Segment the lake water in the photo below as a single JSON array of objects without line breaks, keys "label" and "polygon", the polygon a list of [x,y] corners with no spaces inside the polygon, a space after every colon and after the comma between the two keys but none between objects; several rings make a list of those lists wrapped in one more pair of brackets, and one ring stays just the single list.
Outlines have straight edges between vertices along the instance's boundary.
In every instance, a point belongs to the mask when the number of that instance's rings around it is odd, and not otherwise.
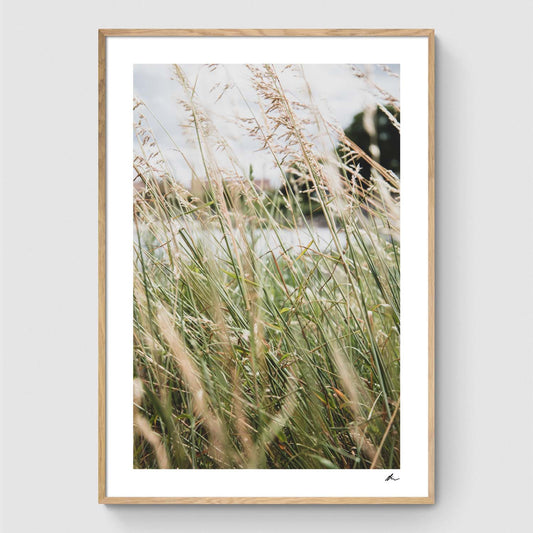
[{"label": "lake water", "polygon": [[[275,255],[281,254],[284,250],[299,254],[312,243],[311,249],[326,253],[337,248],[328,227],[324,225],[312,225],[308,227],[288,228],[279,228],[275,231],[271,229],[260,230],[256,229],[253,233],[245,227],[244,232],[237,228],[233,228],[234,237],[238,247],[244,252],[248,247],[248,245],[243,246],[245,238],[247,243],[252,244],[256,254],[260,256],[265,253],[272,251]],[[216,254],[225,247],[222,231],[217,227],[207,228],[195,222],[184,225],[175,223],[173,229],[174,233],[178,238],[178,242],[184,242],[179,237],[180,232],[184,232],[195,243],[201,242]],[[346,243],[346,233],[342,230],[337,233],[337,240],[343,248]],[[141,229],[142,235],[146,235]]]}]

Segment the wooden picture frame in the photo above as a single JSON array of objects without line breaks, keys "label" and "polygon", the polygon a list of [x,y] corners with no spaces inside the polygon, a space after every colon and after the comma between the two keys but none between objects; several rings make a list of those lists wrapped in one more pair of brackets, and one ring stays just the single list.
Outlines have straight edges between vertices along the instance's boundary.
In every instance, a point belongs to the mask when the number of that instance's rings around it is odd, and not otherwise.
[{"label": "wooden picture frame", "polygon": [[[98,227],[99,241],[98,264],[99,279],[98,344],[98,502],[105,504],[431,504],[435,502],[434,489],[434,324],[434,177],[435,170],[434,119],[434,30],[430,29],[101,29],[98,33],[98,101],[99,117],[98,134],[99,138],[98,159],[99,186],[98,201]],[[427,126],[427,240],[428,266],[427,281],[427,388],[427,431],[427,489],[424,494],[407,495],[319,496],[225,496],[217,495],[163,496],[118,494],[109,490],[109,470],[108,435],[109,429],[108,408],[110,396],[113,392],[108,381],[108,359],[106,338],[110,328],[110,317],[106,315],[106,287],[108,243],[107,229],[110,214],[107,210],[107,162],[110,140],[107,134],[110,109],[108,89],[108,38],[163,38],[242,38],[300,38],[304,37],[337,38],[420,38],[427,41]],[[390,472],[383,470],[383,478],[387,477]]]}]

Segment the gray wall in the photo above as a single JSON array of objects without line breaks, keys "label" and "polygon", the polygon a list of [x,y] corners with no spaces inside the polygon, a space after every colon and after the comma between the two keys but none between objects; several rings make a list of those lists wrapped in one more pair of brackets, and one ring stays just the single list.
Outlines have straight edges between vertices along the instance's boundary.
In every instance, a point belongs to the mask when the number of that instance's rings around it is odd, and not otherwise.
[{"label": "gray wall", "polygon": [[[419,0],[360,2],[353,0],[290,2],[286,0],[193,2],[128,0],[93,0],[89,2],[20,0],[7,2],[4,8],[4,188],[3,192],[4,316],[4,467],[5,531],[101,532],[182,531],[322,531],[326,530],[393,531],[516,531],[527,518],[533,475],[531,463],[532,308],[531,202],[533,193],[531,169],[532,87],[529,28],[533,2],[512,0],[500,4],[454,0],[438,3]],[[437,505],[429,507],[104,507],[96,504],[97,240],[97,30],[101,27],[436,27],[437,37],[437,273]]]}]

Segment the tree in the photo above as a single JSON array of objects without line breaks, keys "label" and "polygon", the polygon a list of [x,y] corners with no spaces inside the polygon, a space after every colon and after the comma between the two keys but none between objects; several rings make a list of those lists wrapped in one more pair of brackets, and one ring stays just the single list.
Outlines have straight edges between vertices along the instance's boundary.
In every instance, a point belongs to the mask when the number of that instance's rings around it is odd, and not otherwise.
[{"label": "tree", "polygon": [[[400,133],[391,120],[379,107],[374,118],[376,130],[377,144],[380,153],[379,162],[382,166],[400,176]],[[352,123],[345,131],[346,136],[350,139],[368,154],[370,155],[370,135],[366,130],[363,123],[364,112],[361,112],[354,116]],[[362,159],[351,164],[352,167],[358,163],[360,167],[360,174],[366,179],[370,178],[370,165]],[[385,109],[400,123],[400,113],[393,108],[393,106],[388,105]]]}]

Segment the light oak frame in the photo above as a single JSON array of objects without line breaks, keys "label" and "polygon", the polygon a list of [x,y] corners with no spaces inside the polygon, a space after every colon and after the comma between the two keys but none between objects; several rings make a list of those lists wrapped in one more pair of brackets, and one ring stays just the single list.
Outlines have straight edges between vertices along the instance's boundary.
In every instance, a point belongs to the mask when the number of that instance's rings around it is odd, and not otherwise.
[{"label": "light oak frame", "polygon": [[[434,439],[435,423],[434,400],[434,325],[435,315],[434,236],[435,232],[434,211],[435,148],[434,95],[435,90],[434,29],[100,29],[98,33],[98,192],[98,297],[99,301],[98,316],[98,502],[105,504],[431,504],[435,502],[434,485],[435,444]],[[106,120],[106,38],[119,36],[136,37],[144,36],[155,37],[239,36],[258,37],[270,36],[275,37],[348,37],[352,36],[367,37],[428,37],[428,103],[428,148],[428,217],[429,282],[428,291],[428,408],[429,413],[428,428],[428,497],[207,497],[107,497],[106,492]]]}]

